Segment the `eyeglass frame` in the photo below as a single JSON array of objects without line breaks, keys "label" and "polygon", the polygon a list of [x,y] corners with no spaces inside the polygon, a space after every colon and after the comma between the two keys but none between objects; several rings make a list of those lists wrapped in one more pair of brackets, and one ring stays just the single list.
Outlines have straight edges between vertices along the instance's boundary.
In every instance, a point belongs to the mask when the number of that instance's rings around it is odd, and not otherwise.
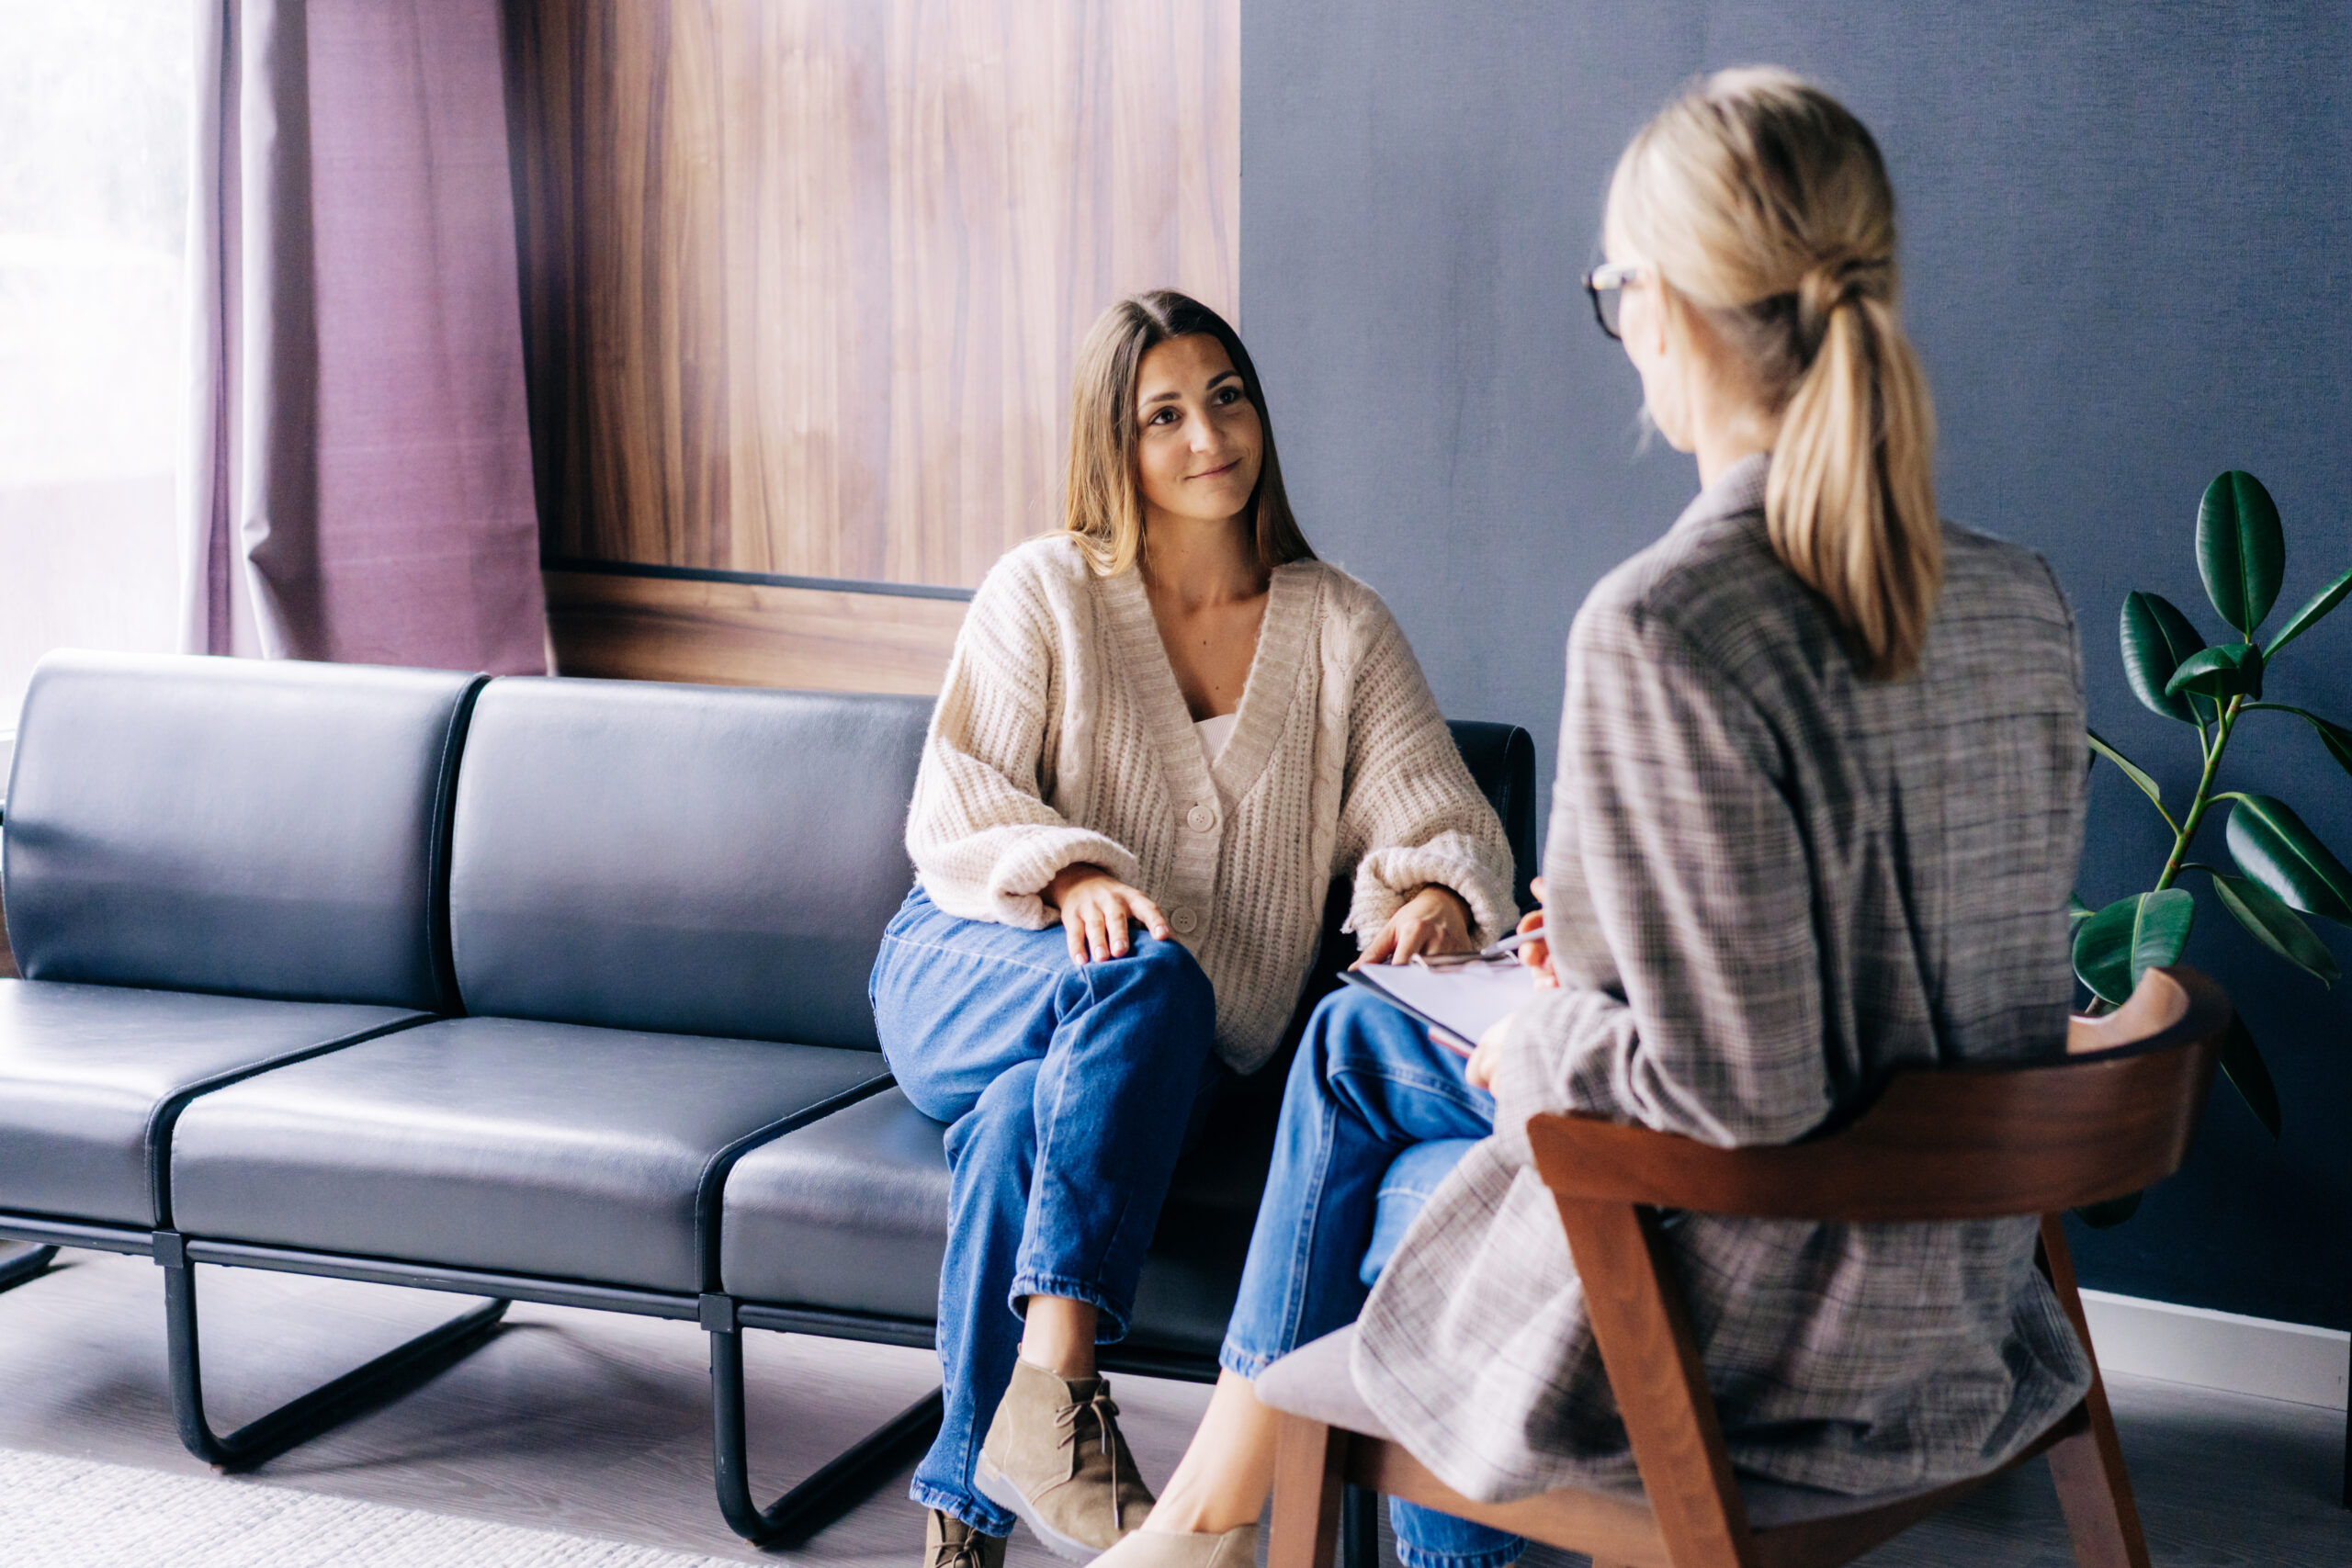
[{"label": "eyeglass frame", "polygon": [[1603,310],[1602,291],[1621,291],[1650,276],[1650,269],[1640,263],[1603,264],[1591,269],[1583,277],[1582,284],[1590,302],[1596,323],[1609,339],[1623,342],[1622,334],[1611,326]]}]

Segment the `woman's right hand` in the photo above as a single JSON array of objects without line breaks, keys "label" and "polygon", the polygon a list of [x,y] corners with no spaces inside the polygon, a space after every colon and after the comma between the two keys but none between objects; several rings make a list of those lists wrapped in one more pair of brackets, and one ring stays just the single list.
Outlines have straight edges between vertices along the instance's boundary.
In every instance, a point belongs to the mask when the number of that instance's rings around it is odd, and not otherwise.
[{"label": "woman's right hand", "polygon": [[1170,930],[1157,905],[1138,890],[1117,880],[1100,866],[1082,863],[1065,867],[1044,889],[1046,899],[1057,908],[1074,964],[1128,955],[1128,927],[1132,920],[1163,941],[1170,938]]},{"label": "woman's right hand", "polygon": [[[1553,968],[1548,945],[1543,938],[1538,936],[1523,943],[1518,951],[1521,963],[1535,971],[1534,982],[1537,988],[1557,988],[1559,983]],[[1541,908],[1522,917],[1516,929],[1522,933],[1541,929],[1544,923],[1544,911]],[[1540,902],[1544,895],[1544,878],[1532,878],[1532,888]]]}]

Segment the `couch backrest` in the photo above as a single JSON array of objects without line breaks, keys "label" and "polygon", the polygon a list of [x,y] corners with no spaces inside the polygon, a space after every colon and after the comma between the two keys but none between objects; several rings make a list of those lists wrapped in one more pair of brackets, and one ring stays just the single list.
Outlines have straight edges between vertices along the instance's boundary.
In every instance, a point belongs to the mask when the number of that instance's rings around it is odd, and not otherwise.
[{"label": "couch backrest", "polygon": [[10,944],[26,977],[441,1010],[454,1005],[437,886],[457,752],[480,677],[462,673],[247,660],[59,652],[34,672],[21,714],[5,814],[5,899]]},{"label": "couch backrest", "polygon": [[1531,735],[1519,726],[1488,721],[1456,720],[1449,726],[1459,750],[1474,778],[1499,816],[1515,861],[1515,898],[1523,910],[1534,905],[1529,884],[1538,873],[1535,751]]},{"label": "couch backrest", "polygon": [[566,679],[493,680],[475,710],[457,790],[449,913],[458,987],[469,1011],[617,1027],[872,1048],[876,1044],[865,984],[883,929],[913,882],[902,833],[931,705],[929,699]]}]

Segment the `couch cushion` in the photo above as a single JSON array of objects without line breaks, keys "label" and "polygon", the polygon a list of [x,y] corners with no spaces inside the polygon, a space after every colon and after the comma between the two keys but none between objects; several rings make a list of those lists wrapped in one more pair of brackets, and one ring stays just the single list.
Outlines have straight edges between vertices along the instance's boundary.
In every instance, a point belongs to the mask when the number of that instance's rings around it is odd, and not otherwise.
[{"label": "couch cushion", "polygon": [[165,1223],[149,1189],[151,1139],[164,1133],[158,1119],[200,1085],[302,1051],[424,1015],[386,1007],[272,1001],[179,992],[0,979],[0,1209],[148,1228]]},{"label": "couch cushion", "polygon": [[458,782],[450,912],[458,979],[468,1011],[624,1028],[876,1048],[866,983],[883,929],[913,881],[902,834],[931,705],[922,699],[576,680],[492,681],[475,711]]},{"label": "couch cushion", "polygon": [[473,1018],[438,1021],[263,1075],[199,1099],[183,1115],[172,1144],[173,1211],[182,1231],[215,1238],[687,1292],[704,1288],[695,1201],[707,1168],[734,1140],[882,1076],[880,1060],[865,1051],[615,1031],[534,1021]]},{"label": "couch cushion", "polygon": [[[721,1255],[724,1288],[742,1300],[925,1320],[934,1317],[945,1238],[949,1179],[941,1124],[923,1116],[894,1088],[754,1149],[736,1164],[724,1190]],[[1139,1286],[1128,1342],[1135,1348],[1213,1357],[1229,1315],[1269,1159],[1272,1124],[1247,1106],[1219,1107],[1199,1145],[1179,1167]]]},{"label": "couch cushion", "polygon": [[438,918],[435,841],[458,737],[479,677],[449,672],[215,658],[167,658],[67,652],[50,655],[35,671],[22,710],[6,812],[6,911],[16,960],[25,977],[442,1010],[452,993],[427,919]]}]

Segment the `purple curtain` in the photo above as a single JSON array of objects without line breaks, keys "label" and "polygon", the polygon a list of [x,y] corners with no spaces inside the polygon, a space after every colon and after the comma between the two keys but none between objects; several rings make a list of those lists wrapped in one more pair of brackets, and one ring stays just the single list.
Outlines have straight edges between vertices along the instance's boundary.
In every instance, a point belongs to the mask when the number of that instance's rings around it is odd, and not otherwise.
[{"label": "purple curtain", "polygon": [[188,240],[193,422],[183,497],[184,648],[190,651],[544,673],[547,640],[526,411],[497,0],[206,0],[197,54],[195,162]]}]

